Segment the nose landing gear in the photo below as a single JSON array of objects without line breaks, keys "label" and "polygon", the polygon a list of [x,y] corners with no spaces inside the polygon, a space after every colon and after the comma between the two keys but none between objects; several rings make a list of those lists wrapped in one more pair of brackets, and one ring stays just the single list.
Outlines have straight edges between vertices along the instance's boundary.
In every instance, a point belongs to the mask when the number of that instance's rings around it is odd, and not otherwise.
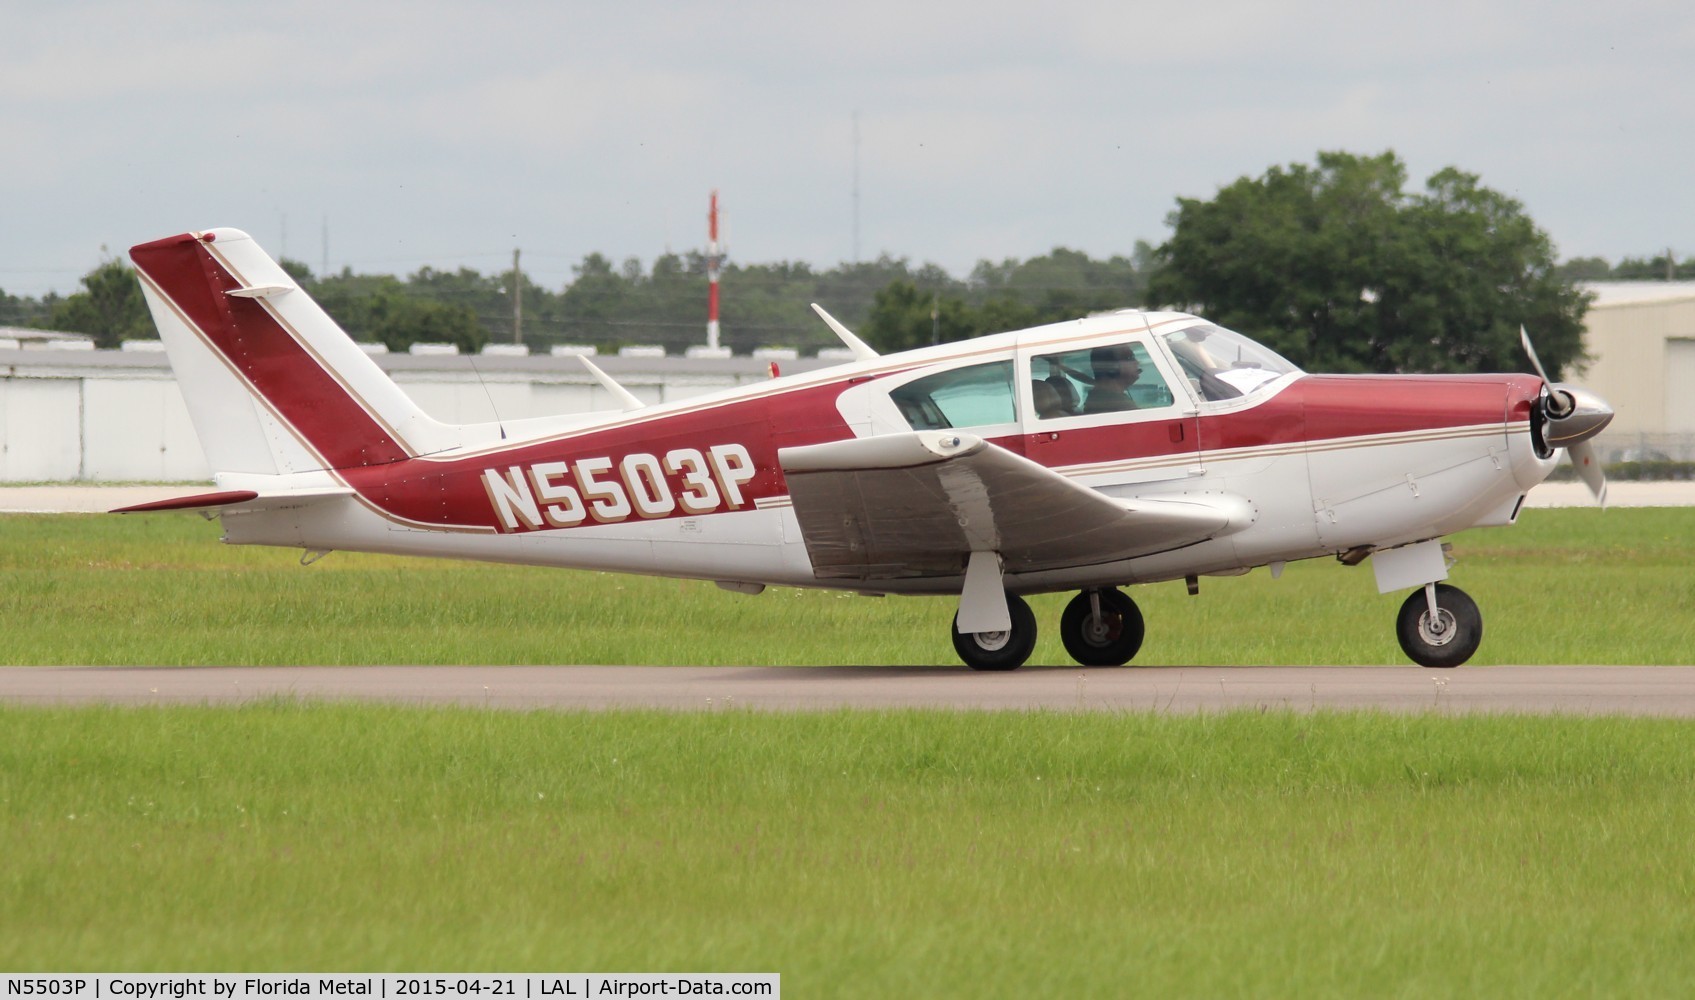
[{"label": "nose landing gear", "polygon": [[1397,636],[1403,650],[1410,659],[1424,667],[1451,668],[1463,664],[1474,654],[1481,642],[1483,626],[1481,613],[1473,600],[1463,590],[1444,584],[1431,584],[1411,594],[1403,604],[1397,617]]}]

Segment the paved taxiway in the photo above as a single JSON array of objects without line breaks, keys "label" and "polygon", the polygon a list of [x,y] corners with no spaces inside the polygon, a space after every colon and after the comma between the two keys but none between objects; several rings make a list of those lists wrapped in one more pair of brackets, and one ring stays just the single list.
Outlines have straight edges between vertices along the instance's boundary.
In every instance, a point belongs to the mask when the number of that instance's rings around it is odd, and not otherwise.
[{"label": "paved taxiway", "polygon": [[627,667],[613,666],[447,667],[378,666],[374,667],[216,667],[166,668],[0,667],[0,701],[12,704],[235,704],[279,697],[516,709],[833,710],[841,708],[1195,712],[1266,708],[1296,710],[1375,708],[1401,712],[1614,714],[1695,717],[1695,666],[1646,667],[1504,666],[1432,670],[1416,667],[1030,667],[1004,674],[974,673],[961,668],[865,667]]}]

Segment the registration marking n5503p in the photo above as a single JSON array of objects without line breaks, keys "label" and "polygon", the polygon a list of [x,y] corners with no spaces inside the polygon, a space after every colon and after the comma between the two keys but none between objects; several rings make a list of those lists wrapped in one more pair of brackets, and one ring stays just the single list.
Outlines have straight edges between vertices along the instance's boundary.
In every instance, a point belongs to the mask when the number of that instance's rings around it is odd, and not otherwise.
[{"label": "registration marking n5503p", "polygon": [[756,469],[746,446],[733,443],[709,446],[705,452],[692,448],[673,449],[662,456],[639,452],[627,454],[617,461],[609,457],[590,457],[569,461],[551,461],[484,470],[481,478],[503,533],[621,522],[631,518],[652,519],[678,514],[693,515],[738,510],[751,505],[740,488],[755,476]]}]

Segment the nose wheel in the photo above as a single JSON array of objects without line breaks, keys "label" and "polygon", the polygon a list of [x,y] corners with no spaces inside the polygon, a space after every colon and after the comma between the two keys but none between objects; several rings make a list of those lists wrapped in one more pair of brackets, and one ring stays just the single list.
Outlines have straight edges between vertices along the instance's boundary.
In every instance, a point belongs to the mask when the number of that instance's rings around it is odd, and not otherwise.
[{"label": "nose wheel", "polygon": [[1061,617],[1061,639],[1068,653],[1080,664],[1088,666],[1121,666],[1134,657],[1144,638],[1144,620],[1135,602],[1120,590],[1109,588],[1082,591],[1069,602]]},{"label": "nose wheel", "polygon": [[1429,587],[1413,592],[1402,605],[1397,620],[1397,636],[1404,651],[1414,662],[1426,667],[1451,668],[1463,664],[1474,654],[1481,642],[1483,627],[1481,614],[1474,601],[1463,590],[1444,584],[1434,584]]},{"label": "nose wheel", "polygon": [[1037,623],[1033,611],[1023,599],[1013,594],[1007,594],[1006,599],[1011,622],[1010,630],[973,633],[961,633],[958,628],[958,617],[956,613],[952,632],[953,644],[961,660],[974,670],[991,671],[1007,671],[1016,669],[1027,660],[1034,648],[1037,638]]}]

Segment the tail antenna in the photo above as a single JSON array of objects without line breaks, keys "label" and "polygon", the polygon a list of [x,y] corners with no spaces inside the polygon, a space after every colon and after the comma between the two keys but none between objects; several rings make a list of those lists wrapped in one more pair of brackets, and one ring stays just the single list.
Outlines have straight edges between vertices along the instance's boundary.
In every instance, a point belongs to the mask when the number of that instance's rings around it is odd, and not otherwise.
[{"label": "tail antenna", "polygon": [[488,400],[496,422],[500,440],[506,440],[507,436],[505,432],[503,422],[498,412],[498,408],[486,383],[476,363],[474,355],[466,355],[480,385],[483,389]]}]

